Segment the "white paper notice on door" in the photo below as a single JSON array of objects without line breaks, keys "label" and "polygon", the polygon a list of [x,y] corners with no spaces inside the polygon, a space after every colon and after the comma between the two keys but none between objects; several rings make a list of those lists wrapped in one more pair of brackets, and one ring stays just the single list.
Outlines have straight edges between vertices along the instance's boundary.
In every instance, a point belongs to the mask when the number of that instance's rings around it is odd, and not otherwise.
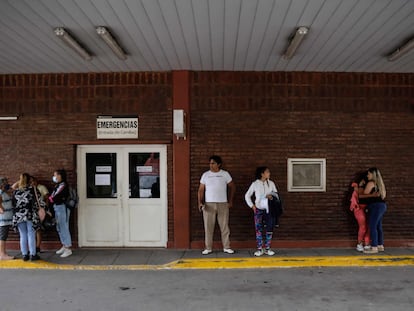
[{"label": "white paper notice on door", "polygon": [[153,167],[151,166],[145,165],[147,166],[136,166],[136,172],[141,173],[151,173],[153,171]]},{"label": "white paper notice on door", "polygon": [[96,166],[96,172],[99,173],[108,173],[112,172],[112,167],[110,166]]},{"label": "white paper notice on door", "polygon": [[111,185],[111,181],[110,179],[111,175],[109,174],[95,174],[95,186],[109,186]]}]

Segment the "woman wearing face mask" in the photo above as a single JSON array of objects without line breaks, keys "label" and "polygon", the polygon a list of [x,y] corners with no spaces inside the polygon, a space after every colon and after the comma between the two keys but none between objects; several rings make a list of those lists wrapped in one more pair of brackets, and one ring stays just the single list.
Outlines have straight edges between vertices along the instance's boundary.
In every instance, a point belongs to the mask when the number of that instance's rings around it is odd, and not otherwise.
[{"label": "woman wearing face mask", "polygon": [[60,257],[64,258],[73,254],[71,249],[72,243],[69,228],[69,224],[70,210],[67,208],[65,203],[69,195],[69,189],[66,180],[66,170],[60,169],[55,171],[52,178],[54,183],[55,183],[55,187],[52,193],[49,197],[49,201],[53,206],[55,212],[56,226],[62,246],[59,250],[56,251],[56,254],[60,255]]}]

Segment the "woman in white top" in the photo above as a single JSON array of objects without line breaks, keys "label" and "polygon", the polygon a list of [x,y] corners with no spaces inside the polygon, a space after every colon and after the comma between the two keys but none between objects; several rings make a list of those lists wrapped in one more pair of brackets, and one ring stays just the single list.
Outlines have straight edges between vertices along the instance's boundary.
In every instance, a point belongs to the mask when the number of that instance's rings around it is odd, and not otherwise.
[{"label": "woman in white top", "polygon": [[[245,195],[245,200],[249,207],[253,209],[254,213],[255,228],[256,232],[257,250],[254,254],[256,256],[260,256],[264,254],[271,256],[275,254],[275,252],[271,250],[271,242],[272,240],[274,223],[269,211],[268,201],[273,199],[272,193],[277,193],[277,189],[275,183],[269,179],[270,177],[270,171],[268,167],[263,166],[256,169],[256,180],[251,185]],[[254,203],[252,199],[253,194],[255,198]],[[265,241],[263,241],[263,234],[265,237]],[[263,224],[267,225],[264,228]],[[265,229],[266,231],[264,235],[264,230]]]}]

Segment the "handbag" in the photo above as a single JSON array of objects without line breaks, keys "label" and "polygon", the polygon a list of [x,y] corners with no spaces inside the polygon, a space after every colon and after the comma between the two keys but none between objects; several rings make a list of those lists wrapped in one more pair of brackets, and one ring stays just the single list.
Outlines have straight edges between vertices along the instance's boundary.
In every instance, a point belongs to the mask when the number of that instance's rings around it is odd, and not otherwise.
[{"label": "handbag", "polygon": [[42,229],[45,231],[50,231],[55,229],[56,221],[55,219],[50,212],[47,212],[44,221],[42,223]]},{"label": "handbag", "polygon": [[43,222],[45,220],[46,214],[45,208],[44,208],[41,206],[37,192],[37,190],[35,187],[34,191],[36,199],[38,206],[38,213],[40,221]]}]

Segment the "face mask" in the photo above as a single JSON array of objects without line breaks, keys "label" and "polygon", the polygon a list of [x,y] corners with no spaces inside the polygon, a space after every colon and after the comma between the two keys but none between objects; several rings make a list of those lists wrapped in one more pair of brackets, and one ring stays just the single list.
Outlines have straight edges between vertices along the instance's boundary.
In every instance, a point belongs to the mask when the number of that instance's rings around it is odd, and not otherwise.
[{"label": "face mask", "polygon": [[55,176],[53,176],[52,179],[54,183],[58,183],[57,177]]}]

